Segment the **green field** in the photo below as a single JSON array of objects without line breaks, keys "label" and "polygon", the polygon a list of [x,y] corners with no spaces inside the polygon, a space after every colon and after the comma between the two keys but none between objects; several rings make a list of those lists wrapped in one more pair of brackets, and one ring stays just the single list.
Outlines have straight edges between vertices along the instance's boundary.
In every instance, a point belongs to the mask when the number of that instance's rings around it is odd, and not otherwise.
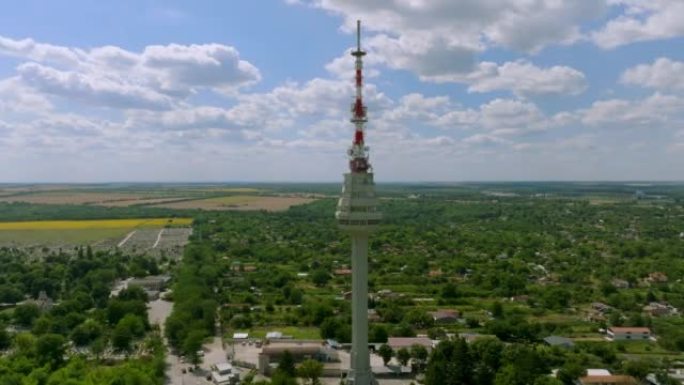
[{"label": "green field", "polygon": [[116,238],[120,238],[126,235],[130,230],[118,228],[110,229],[94,228],[96,229],[79,229],[57,230],[6,230],[0,231],[0,245],[20,245],[24,246],[31,245],[57,245],[86,244],[95,243],[102,240]]}]

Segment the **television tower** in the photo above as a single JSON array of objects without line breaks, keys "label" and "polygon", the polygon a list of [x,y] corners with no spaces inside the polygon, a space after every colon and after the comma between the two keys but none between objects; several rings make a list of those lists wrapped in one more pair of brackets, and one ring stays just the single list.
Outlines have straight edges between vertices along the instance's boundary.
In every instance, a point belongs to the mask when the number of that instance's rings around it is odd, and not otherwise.
[{"label": "television tower", "polygon": [[377,227],[382,217],[381,213],[377,210],[378,201],[376,197],[372,171],[368,154],[369,149],[364,142],[364,127],[367,121],[367,110],[363,103],[363,57],[366,53],[361,49],[360,38],[360,21],[357,21],[357,49],[350,54],[355,57],[355,99],[351,109],[352,115],[351,121],[355,126],[354,139],[348,151],[350,172],[344,174],[344,184],[335,215],[341,230],[349,234],[351,238],[352,250],[352,343],[350,369],[347,379],[348,385],[372,385],[377,384],[372,375],[368,344],[368,246],[369,236]]}]

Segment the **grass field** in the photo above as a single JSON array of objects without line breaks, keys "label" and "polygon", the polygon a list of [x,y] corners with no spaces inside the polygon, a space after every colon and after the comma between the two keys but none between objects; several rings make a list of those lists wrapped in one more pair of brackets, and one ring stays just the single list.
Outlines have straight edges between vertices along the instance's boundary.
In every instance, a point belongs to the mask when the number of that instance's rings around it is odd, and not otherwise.
[{"label": "grass field", "polygon": [[159,229],[165,227],[189,227],[192,222],[192,218],[154,218],[152,219],[125,219],[103,220],[75,220],[53,221],[28,221],[0,222],[0,245],[26,245],[59,246],[90,244],[96,244],[108,240],[121,239],[129,232],[136,229]]},{"label": "grass field", "polygon": [[295,339],[321,339],[320,330],[315,327],[300,327],[284,326],[280,327],[274,326],[268,328],[260,327],[256,327],[249,330],[239,330],[228,332],[228,338],[232,338],[232,333],[237,332],[244,332],[249,333],[249,337],[261,339],[265,338],[267,333],[273,331],[278,331],[287,336],[291,336]]},{"label": "grass field", "polygon": [[121,238],[126,235],[129,229],[125,228],[101,228],[99,229],[43,230],[4,230],[0,231],[0,245],[71,245],[92,244],[103,240],[115,238]]},{"label": "grass field", "polygon": [[0,222],[0,231],[33,230],[63,230],[122,229],[145,228],[158,228],[166,226],[189,226],[192,222],[192,218],[154,218],[152,219],[125,219],[103,220],[75,220],[53,221],[26,221]]}]

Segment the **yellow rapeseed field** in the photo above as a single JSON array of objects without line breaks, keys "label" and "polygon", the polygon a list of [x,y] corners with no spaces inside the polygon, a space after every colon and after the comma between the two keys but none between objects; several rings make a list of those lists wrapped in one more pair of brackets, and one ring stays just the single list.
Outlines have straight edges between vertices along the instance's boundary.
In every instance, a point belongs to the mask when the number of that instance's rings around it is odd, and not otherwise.
[{"label": "yellow rapeseed field", "polygon": [[168,225],[173,226],[189,226],[192,222],[191,218],[149,218],[147,219],[122,219],[100,220],[68,220],[46,221],[26,221],[0,222],[0,231],[5,230],[67,230],[90,229],[107,229],[130,228],[160,228]]}]

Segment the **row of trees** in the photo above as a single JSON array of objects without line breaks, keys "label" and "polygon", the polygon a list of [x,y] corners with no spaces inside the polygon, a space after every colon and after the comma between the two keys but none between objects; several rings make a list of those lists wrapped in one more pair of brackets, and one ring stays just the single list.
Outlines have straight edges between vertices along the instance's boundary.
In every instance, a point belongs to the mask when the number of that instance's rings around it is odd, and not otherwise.
[{"label": "row of trees", "polygon": [[215,262],[213,251],[197,240],[185,248],[183,262],[175,274],[176,281],[173,287],[173,295],[174,307],[172,313],[166,320],[165,333],[169,342],[179,353],[188,357],[190,361],[196,364],[200,362],[201,357],[198,353],[201,349],[204,339],[216,333],[217,302],[214,298],[214,289],[218,283],[219,276],[218,269],[214,266]]}]

